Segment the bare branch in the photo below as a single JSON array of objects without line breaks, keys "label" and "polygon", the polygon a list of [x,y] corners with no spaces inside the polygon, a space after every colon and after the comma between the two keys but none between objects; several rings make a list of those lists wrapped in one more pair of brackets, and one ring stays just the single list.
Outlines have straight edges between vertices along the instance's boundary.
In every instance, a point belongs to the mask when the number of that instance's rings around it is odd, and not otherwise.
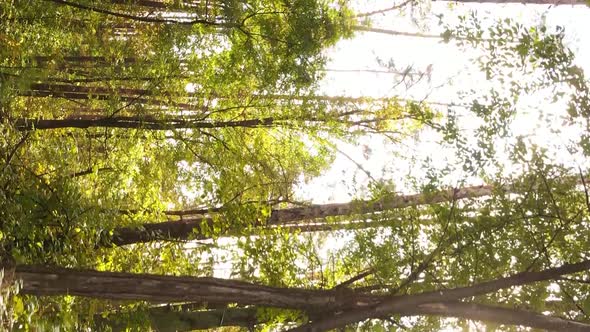
[{"label": "bare branch", "polygon": [[369,12],[361,13],[354,15],[355,18],[360,18],[372,16],[380,14],[384,14],[390,11],[397,10],[395,9],[400,9],[408,5],[414,1],[415,0],[406,0],[406,1],[388,8],[373,11]]}]

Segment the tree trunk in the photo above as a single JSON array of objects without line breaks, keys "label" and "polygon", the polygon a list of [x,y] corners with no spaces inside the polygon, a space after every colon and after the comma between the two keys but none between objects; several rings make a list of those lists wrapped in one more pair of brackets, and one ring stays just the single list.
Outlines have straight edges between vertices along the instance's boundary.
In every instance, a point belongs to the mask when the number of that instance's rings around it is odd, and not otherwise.
[{"label": "tree trunk", "polygon": [[159,1],[147,0],[109,0],[110,2],[114,4],[139,6],[146,7],[154,9],[165,9],[171,7],[167,3]]},{"label": "tree trunk", "polygon": [[135,88],[112,88],[97,86],[86,86],[70,84],[58,84],[38,83],[34,83],[30,85],[31,94],[57,95],[60,93],[65,93],[78,94],[95,97],[102,95],[111,95],[115,94],[119,96],[129,96],[133,97],[138,96],[151,96],[154,94],[151,90]]},{"label": "tree trunk", "polygon": [[[438,39],[446,41],[451,40],[470,41],[473,39],[456,36],[450,35],[446,36],[443,34],[439,35],[435,35],[426,33],[407,32],[403,32],[386,29],[376,28],[364,26],[354,26],[351,28],[355,31],[369,32],[389,35],[396,36],[401,36],[419,38],[434,39]],[[478,41],[491,41],[494,39],[484,38],[479,38]]]},{"label": "tree trunk", "polygon": [[415,294],[401,295],[378,295],[364,294],[344,288],[330,290],[272,287],[239,281],[204,277],[184,277],[69,269],[53,267],[16,266],[16,278],[22,280],[21,293],[40,296],[47,295],[73,295],[116,300],[138,300],[168,303],[193,301],[283,308],[325,313],[317,320],[294,329],[294,331],[321,331],[341,327],[370,318],[382,318],[397,314],[407,315],[430,314],[481,320],[491,320],[504,324],[534,327],[548,327],[563,331],[590,331],[590,325],[578,322],[553,318],[549,323],[542,315],[531,313],[524,315],[520,310],[506,309],[456,302],[460,300],[496,292],[503,289],[556,279],[563,275],[590,270],[590,260],[580,262],[536,272],[522,272],[508,277],[500,278],[465,287],[450,288]]},{"label": "tree trunk", "polygon": [[231,28],[235,28],[239,25],[212,20],[212,21],[205,19],[188,17],[187,20],[183,20],[172,18],[147,16],[140,14],[133,14],[116,11],[90,6],[77,2],[66,0],[46,0],[61,5],[68,6],[82,10],[94,12],[109,16],[116,17],[142,23],[155,24],[173,24],[190,26],[191,25],[198,25]]},{"label": "tree trunk", "polygon": [[[463,299],[496,292],[499,290],[533,283],[541,281],[554,280],[564,275],[590,270],[590,260],[586,260],[579,263],[571,264],[566,264],[556,268],[552,268],[537,272],[521,272],[508,277],[487,281],[470,286],[445,289],[417,294],[384,297],[377,305],[354,309],[348,312],[331,315],[326,315],[317,321],[309,323],[294,329],[291,331],[326,331],[371,318],[388,316],[392,313],[410,314],[413,310],[428,309],[433,311],[426,314],[439,314],[445,313],[449,316],[478,320],[495,317],[499,320],[505,320],[511,317],[515,319],[506,324],[529,326],[540,326],[544,323],[538,321],[542,315],[531,314],[519,316],[519,310],[509,309],[513,315],[499,312],[485,314],[477,310],[468,310],[468,308],[457,308],[453,310],[436,310],[436,305],[440,303],[453,302]],[[590,325],[566,320],[559,320],[560,327],[555,330],[568,332],[570,327],[575,326],[577,331],[590,331]],[[494,307],[487,307],[491,309],[498,309]]]},{"label": "tree trunk", "polygon": [[19,131],[76,128],[85,129],[94,127],[107,128],[139,129],[154,130],[191,129],[239,128],[282,127],[288,127],[317,124],[323,125],[331,121],[350,128],[357,126],[366,127],[382,121],[393,120],[412,119],[412,115],[401,115],[397,118],[377,118],[353,120],[346,117],[361,111],[335,113],[332,118],[330,115],[314,117],[310,116],[299,116],[280,118],[267,117],[230,121],[213,121],[195,120],[188,118],[167,116],[160,119],[150,116],[126,116],[104,117],[89,119],[42,119],[20,118],[14,121],[15,126]]},{"label": "tree trunk", "polygon": [[110,128],[138,129],[157,130],[186,129],[229,128],[232,127],[250,128],[267,127],[277,124],[274,118],[251,119],[232,121],[193,121],[180,118],[176,119],[165,119],[161,120],[145,117],[103,117],[105,118],[90,119],[16,119],[15,125],[20,131],[72,128],[79,128],[83,129],[95,127]]},{"label": "tree trunk", "polygon": [[[194,219],[186,219],[175,221],[145,224],[140,227],[121,227],[113,229],[113,234],[103,233],[96,247],[103,247],[120,246],[141,243],[145,243],[157,241],[178,241],[201,240],[211,239],[213,237],[206,234],[202,229],[203,223],[207,225],[207,229],[213,229],[213,220],[210,218],[198,218]],[[350,229],[362,229],[374,227],[386,226],[382,221],[334,222],[327,222],[321,221],[312,223],[304,221],[297,224],[289,224],[270,226],[266,227],[279,227],[290,232],[299,232],[303,233],[322,232]],[[229,229],[216,235],[227,237],[243,235],[239,229]],[[265,227],[262,222],[257,222],[252,226],[259,227]]]},{"label": "tree trunk", "polygon": [[[11,257],[4,254],[0,258],[0,292],[2,292],[5,288],[9,287],[14,283],[15,279],[15,271],[16,265],[15,260]],[[4,251],[1,248],[0,251]]]},{"label": "tree trunk", "polygon": [[184,103],[165,100],[164,98],[170,98],[171,96],[163,94],[155,95],[154,92],[146,89],[132,88],[110,88],[98,86],[88,86],[69,84],[60,84],[32,83],[29,89],[20,92],[20,96],[43,97],[50,97],[65,98],[71,100],[87,100],[91,99],[100,100],[117,100],[124,103],[128,103],[128,106],[141,104],[144,105],[167,106],[177,107],[184,110],[205,111],[202,107],[196,106],[189,103]]},{"label": "tree trunk", "polygon": [[[266,222],[255,222],[253,226],[262,227],[266,225],[290,227],[304,231],[308,230],[329,230],[339,227],[324,223],[315,225],[309,221],[325,218],[348,215],[361,215],[414,206],[440,203],[460,199],[482,197],[491,195],[494,188],[488,185],[480,185],[423,194],[393,196],[377,201],[355,201],[347,203],[324,204],[273,210],[270,216]],[[136,243],[142,243],[161,240],[170,240],[181,241],[191,239],[204,239],[209,238],[203,231],[202,226],[212,229],[214,221],[210,218],[204,217],[173,221],[143,224],[139,227],[122,227],[114,229],[112,236],[105,236],[101,241],[100,245],[124,245]],[[188,210],[184,211],[176,211],[170,214],[180,216],[187,216],[203,210]],[[237,230],[227,229],[224,234],[229,235]],[[368,223],[368,227],[375,226],[375,223]],[[363,227],[361,223],[355,226]],[[344,229],[349,225],[343,225]]]},{"label": "tree trunk", "polygon": [[[196,330],[209,330],[224,326],[252,327],[265,322],[261,320],[257,317],[257,309],[252,307],[242,308],[228,308],[212,310],[184,311],[178,311],[168,306],[163,307],[151,308],[146,312],[147,318],[153,330],[160,332],[186,332]],[[105,318],[99,316],[95,318],[95,331],[111,330],[114,332],[124,332],[129,326],[128,319],[123,315],[112,314]]]},{"label": "tree trunk", "polygon": [[419,33],[407,32],[397,31],[386,29],[375,28],[366,26],[356,25],[351,28],[355,31],[369,32],[376,33],[391,35],[396,36],[400,36],[420,38],[437,39],[443,39],[442,35],[435,35],[424,33]]},{"label": "tree trunk", "polygon": [[[33,83],[29,86],[31,91],[43,91],[47,94],[56,94],[64,92],[77,93],[88,95],[111,95],[115,93],[119,95],[132,96],[163,96],[161,95],[155,95],[152,90],[137,88],[114,88],[103,86],[86,86],[71,84]],[[304,102],[312,101],[361,103],[366,102],[389,102],[401,99],[398,98],[381,98],[361,97],[339,96],[315,95],[263,94],[254,94],[246,96],[242,95],[236,96],[241,98],[251,97],[257,99],[263,99],[292,101],[293,100]],[[65,60],[70,61],[90,62],[91,64],[98,63],[108,63],[112,60],[104,57],[79,57],[74,56],[62,58]],[[190,92],[182,91],[187,97],[213,99],[223,99],[232,98],[232,96],[222,95],[207,95],[197,92]],[[37,61],[51,61],[52,57],[36,57]],[[134,63],[138,61],[134,58],[126,58],[125,62]],[[152,78],[157,79],[158,77]]]},{"label": "tree trunk", "polygon": [[[112,65],[113,59],[101,56],[64,56],[58,59],[63,62],[75,64],[79,66],[83,64],[89,67],[95,67],[98,65]],[[35,56],[33,58],[34,62],[39,63],[45,64],[52,61],[56,61],[58,58],[51,56]],[[122,63],[130,65],[138,63],[137,59],[133,57],[126,57],[122,59]]]},{"label": "tree trunk", "polygon": [[39,296],[52,295],[71,295],[114,300],[133,300],[163,303],[188,302],[207,302],[244,305],[258,305],[270,307],[318,311],[330,308],[337,310],[349,309],[359,305],[376,304],[376,298],[370,295],[357,294],[349,290],[315,290],[295,288],[282,288],[265,286],[241,281],[204,277],[185,277],[96,271],[37,266],[17,266],[15,275],[24,282],[20,293]]},{"label": "tree trunk", "polygon": [[[33,96],[63,96],[67,93],[67,97],[81,95],[73,99],[88,99],[88,95],[98,99],[104,96],[111,96],[115,94],[118,96],[135,97],[139,96],[170,97],[169,95],[156,94],[151,90],[139,88],[114,88],[102,86],[87,86],[71,84],[39,83],[32,83],[29,87],[29,91],[24,91],[22,95]],[[312,101],[336,103],[355,103],[378,102],[390,102],[404,99],[394,98],[380,98],[360,97],[338,96],[314,95],[265,94],[254,94],[246,96],[240,95],[232,97],[245,98],[252,97],[253,99],[270,100],[277,100],[307,102]],[[79,59],[79,61],[88,62],[94,66],[101,63],[107,64],[112,60],[101,57],[64,57],[64,60],[74,61],[74,59]],[[191,98],[222,99],[232,98],[231,96],[217,95],[207,95],[197,92],[190,92],[182,91],[183,96]],[[51,61],[52,57],[37,57],[38,61]],[[138,61],[134,58],[126,58],[126,62],[132,63]]]},{"label": "tree trunk", "polygon": [[[271,102],[275,101],[277,106],[284,106],[293,107],[293,104],[299,105],[316,103],[322,105],[335,107],[352,106],[352,109],[345,112],[332,112],[334,116],[349,116],[366,112],[357,105],[370,103],[380,108],[397,103],[414,103],[418,104],[425,103],[435,105],[452,106],[446,103],[427,101],[420,101],[395,97],[391,98],[350,97],[346,96],[306,95],[271,94],[254,94],[246,96],[239,95],[231,97],[227,96],[183,91],[178,96],[140,88],[114,88],[102,86],[94,86],[71,84],[72,83],[90,83],[94,81],[115,80],[152,80],[161,78],[137,77],[102,77],[98,78],[67,79],[54,78],[52,82],[63,82],[61,83],[32,83],[27,90],[20,91],[21,96],[66,98],[76,100],[86,100],[90,99],[103,100],[111,100],[116,99],[122,102],[136,104],[163,106],[174,106],[183,110],[207,112],[212,110],[208,107],[201,106],[205,101],[224,100],[231,98],[245,99],[261,101],[263,104],[244,103],[244,105],[237,105],[233,107],[268,107]],[[94,61],[99,62],[108,60],[103,57],[66,57],[67,59],[78,58],[82,61]],[[173,98],[185,98],[187,102],[172,101]],[[130,58],[125,61],[134,62],[135,58]],[[49,61],[47,56],[38,58]]]}]

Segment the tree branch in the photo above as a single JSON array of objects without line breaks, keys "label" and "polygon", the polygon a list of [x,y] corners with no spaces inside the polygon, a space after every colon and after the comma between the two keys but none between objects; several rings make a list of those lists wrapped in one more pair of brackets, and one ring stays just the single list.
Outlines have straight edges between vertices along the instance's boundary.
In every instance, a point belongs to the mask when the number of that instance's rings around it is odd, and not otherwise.
[{"label": "tree branch", "polygon": [[213,22],[205,20],[199,19],[194,19],[186,22],[174,20],[158,18],[138,16],[134,15],[111,11],[110,10],[93,7],[78,3],[65,0],[44,0],[47,1],[80,9],[99,13],[112,16],[141,22],[150,23],[178,24],[187,25],[191,25],[200,24],[212,26],[232,27],[233,25],[226,23]]},{"label": "tree branch", "polygon": [[432,315],[448,317],[453,317],[486,322],[491,322],[508,325],[516,325],[553,331],[587,332],[590,331],[590,325],[586,323],[554,317],[548,316],[533,312],[515,309],[490,306],[472,303],[452,302],[444,303],[432,303],[420,305],[416,309],[412,309],[401,315]]},{"label": "tree branch", "polygon": [[355,18],[358,18],[367,17],[380,14],[384,14],[390,11],[403,8],[415,0],[406,0],[406,1],[388,8],[373,11],[369,12],[361,13],[354,15]]},{"label": "tree branch", "polygon": [[423,304],[432,303],[447,302],[494,292],[498,290],[536,282],[556,279],[563,275],[584,271],[590,269],[590,260],[586,260],[579,263],[571,264],[566,264],[556,268],[552,268],[537,272],[522,272],[509,277],[501,278],[467,287],[461,287],[445,290],[441,290],[416,294],[390,297],[379,304],[362,310],[354,310],[333,316],[292,329],[291,332],[314,331],[312,332],[325,331],[372,318],[382,317],[401,312],[410,308],[419,306]]}]

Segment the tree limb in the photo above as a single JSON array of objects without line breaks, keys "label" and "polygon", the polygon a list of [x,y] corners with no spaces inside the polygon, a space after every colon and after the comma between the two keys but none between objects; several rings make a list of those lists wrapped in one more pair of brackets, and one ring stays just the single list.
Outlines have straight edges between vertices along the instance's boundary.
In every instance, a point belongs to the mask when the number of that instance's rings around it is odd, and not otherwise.
[{"label": "tree limb", "polygon": [[428,303],[432,303],[447,302],[494,292],[498,290],[532,283],[540,281],[552,280],[564,275],[584,271],[590,269],[590,260],[586,260],[579,263],[571,264],[566,264],[556,268],[552,268],[537,272],[522,272],[509,277],[501,278],[490,281],[484,282],[471,286],[428,292],[417,294],[398,296],[392,296],[377,305],[364,309],[351,311],[336,315],[292,329],[291,332],[314,331],[312,332],[324,331],[336,328],[368,319],[386,316]]},{"label": "tree limb", "polygon": [[587,332],[590,331],[590,324],[545,315],[529,311],[491,306],[472,303],[452,302],[444,303],[432,303],[420,305],[416,309],[412,309],[401,315],[432,315],[448,317],[453,317],[486,322],[492,322],[507,325],[516,325],[553,331]]}]

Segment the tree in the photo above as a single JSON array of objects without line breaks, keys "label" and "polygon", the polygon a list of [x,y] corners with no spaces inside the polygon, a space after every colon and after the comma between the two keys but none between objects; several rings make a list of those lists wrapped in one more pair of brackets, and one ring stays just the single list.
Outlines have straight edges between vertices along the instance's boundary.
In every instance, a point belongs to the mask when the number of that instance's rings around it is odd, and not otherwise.
[{"label": "tree", "polygon": [[[160,307],[150,308],[146,310],[147,319],[151,328],[165,332],[175,332],[212,329],[226,326],[252,328],[256,325],[264,323],[264,319],[258,317],[256,308],[247,307],[241,308],[229,308],[202,310],[198,307],[193,310],[184,305],[179,309],[172,307]],[[129,319],[123,314],[111,314],[107,318],[97,317],[95,328],[99,330],[125,331],[129,327],[130,328],[134,327],[128,324]]]},{"label": "tree", "polygon": [[[493,193],[493,186],[474,186],[432,193],[400,196],[390,194],[373,201],[359,201],[337,204],[314,205],[271,210],[267,220],[254,222],[253,226],[278,226],[300,230],[310,230],[321,229],[306,224],[315,222],[319,219],[342,216],[364,215],[415,206],[487,196]],[[187,210],[185,211],[170,211],[164,213],[171,216],[181,216],[180,220],[155,223],[144,223],[138,228],[115,228],[110,235],[101,242],[106,244],[125,245],[136,243],[168,240],[177,241],[192,239],[208,239],[202,229],[212,229],[216,221],[210,217],[189,217],[196,215],[209,213],[207,210]],[[336,223],[328,223],[323,225],[328,231],[337,228]],[[221,235],[232,234],[231,225],[229,230],[221,231]],[[380,225],[378,223],[364,223],[367,227]],[[344,224],[343,228],[354,226]],[[233,232],[239,231],[241,225]]]},{"label": "tree", "polygon": [[70,270],[66,269],[21,266],[16,268],[16,276],[23,281],[22,293],[45,295],[69,294],[112,299],[141,299],[153,301],[211,301],[217,303],[235,303],[243,305],[261,305],[324,313],[324,318],[305,326],[292,329],[296,331],[314,331],[335,328],[367,318],[377,318],[395,313],[410,315],[415,313],[465,317],[473,319],[485,319],[504,324],[516,324],[531,327],[550,329],[564,329],[579,331],[590,331],[590,325],[572,321],[525,312],[470,303],[455,302],[461,299],[498,291],[504,288],[530,284],[536,282],[556,279],[563,275],[572,274],[590,269],[590,261],[583,261],[537,272],[524,272],[511,276],[468,286],[415,294],[396,296],[382,296],[366,294],[345,289],[325,290],[315,290],[276,288],[236,281],[211,278],[172,277],[148,275],[136,275],[121,273]]},{"label": "tree", "polygon": [[[562,162],[524,138],[510,138],[510,122],[518,110],[518,96],[548,87],[568,98],[567,126],[587,125],[588,87],[582,71],[574,65],[572,53],[562,46],[563,34],[504,22],[485,33],[467,19],[441,37],[485,50],[489,59],[480,66],[487,78],[503,82],[485,98],[475,98],[467,111],[481,123],[473,136],[462,134],[460,118],[402,98],[378,99],[320,95],[314,90],[324,70],[323,49],[356,30],[354,20],[379,13],[352,14],[344,4],[309,1],[194,2],[53,0],[40,3],[0,4],[1,106],[0,239],[6,285],[16,278],[22,282],[19,296],[6,296],[5,326],[22,323],[23,329],[139,328],[149,325],[160,330],[197,327],[194,321],[231,313],[239,326],[263,325],[306,330],[337,328],[349,325],[367,329],[409,327],[433,331],[446,324],[457,327],[469,320],[561,330],[587,330],[587,259],[588,217],[587,169]],[[389,144],[402,144],[422,126],[441,137],[440,146],[450,145],[457,149],[460,165],[410,165],[426,169],[425,179],[408,179],[416,195],[393,194],[394,189],[405,193],[409,188],[391,188],[370,177],[370,194],[350,203],[322,205],[297,204],[294,186],[322,173],[334,158],[332,138],[354,143],[364,134],[387,136]],[[492,186],[446,191],[454,166]],[[588,136],[583,132],[574,149],[585,160]],[[526,78],[517,81],[506,76],[505,68],[520,70]],[[229,279],[213,278],[220,266],[230,266]],[[498,158],[501,136],[508,136],[505,159]],[[160,326],[168,316],[185,325]],[[438,316],[458,318],[450,323]],[[9,293],[20,285],[2,288]]]}]

